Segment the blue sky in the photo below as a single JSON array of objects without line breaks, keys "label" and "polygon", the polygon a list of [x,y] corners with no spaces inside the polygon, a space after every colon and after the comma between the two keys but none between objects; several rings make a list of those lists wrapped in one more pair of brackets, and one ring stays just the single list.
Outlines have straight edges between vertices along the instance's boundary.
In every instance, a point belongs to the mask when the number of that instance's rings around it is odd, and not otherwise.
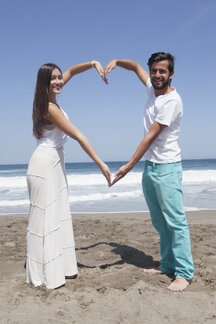
[{"label": "blue sky", "polygon": [[[53,0],[7,0],[1,1],[0,24],[1,48],[0,52],[1,64],[1,75],[0,164],[27,163],[35,147],[35,140],[32,135],[32,104],[37,72],[42,63],[53,62],[60,66],[63,71],[72,65],[98,59],[104,67],[113,58],[133,59],[147,69],[147,60],[152,53],[159,51],[171,52],[176,58],[175,72],[173,85],[181,95],[184,106],[184,114],[181,126],[180,145],[182,149],[182,158],[216,158],[216,97],[215,85],[216,65],[215,61],[216,51],[215,35],[216,31],[216,0],[210,0],[163,0],[148,1],[142,0],[63,0],[59,1]],[[74,77],[65,87],[58,99],[59,103],[68,114],[70,119],[88,138],[97,152],[104,161],[127,160],[131,157],[143,136],[143,112],[147,97],[145,88],[133,73],[117,67],[109,76],[109,86],[104,84],[94,69],[88,71]],[[65,147],[67,162],[89,161],[89,159],[76,142],[69,140]]]}]

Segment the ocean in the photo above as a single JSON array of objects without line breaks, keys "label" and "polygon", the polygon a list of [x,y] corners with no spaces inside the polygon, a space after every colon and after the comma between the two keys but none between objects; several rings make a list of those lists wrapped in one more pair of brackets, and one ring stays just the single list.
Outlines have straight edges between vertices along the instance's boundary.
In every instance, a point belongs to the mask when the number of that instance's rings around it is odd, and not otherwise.
[{"label": "ocean", "polygon": [[[69,196],[71,212],[116,212],[147,211],[148,209],[143,196],[141,184],[142,174],[145,162],[141,161],[125,177],[112,187],[108,188],[106,180],[101,174],[97,166],[93,163],[66,163],[66,167],[69,190]],[[182,160],[183,172],[183,180],[184,206],[185,210],[208,209],[216,209],[216,159],[204,159],[200,160]],[[0,165],[0,214],[15,213],[28,213],[29,205],[26,177],[27,164],[18,165]],[[125,161],[107,162],[113,175]]]}]

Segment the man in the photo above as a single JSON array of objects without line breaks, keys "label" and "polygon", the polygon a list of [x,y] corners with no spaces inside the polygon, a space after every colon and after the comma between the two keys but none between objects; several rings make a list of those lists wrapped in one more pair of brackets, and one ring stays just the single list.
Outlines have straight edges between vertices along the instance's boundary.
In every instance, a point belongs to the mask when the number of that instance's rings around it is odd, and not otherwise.
[{"label": "man", "polygon": [[151,215],[152,223],[160,235],[161,264],[159,268],[144,269],[145,273],[160,274],[173,274],[175,279],[167,288],[173,291],[182,291],[188,286],[193,277],[193,263],[190,244],[190,236],[185,214],[183,210],[182,201],[182,191],[181,187],[182,173],[180,149],[177,142],[178,138],[180,121],[183,113],[182,102],[180,97],[175,88],[170,85],[174,74],[174,58],[170,53],[159,52],[152,55],[148,61],[149,73],[138,64],[133,61],[119,59],[111,61],[105,68],[105,78],[107,82],[107,72],[110,72],[117,66],[130,70],[136,73],[140,80],[147,88],[149,96],[146,105],[144,120],[144,125],[145,135],[139,146],[129,162],[121,167],[116,174],[113,184],[118,181],[128,173],[142,157],[145,153],[145,167],[142,182],[144,195]]}]

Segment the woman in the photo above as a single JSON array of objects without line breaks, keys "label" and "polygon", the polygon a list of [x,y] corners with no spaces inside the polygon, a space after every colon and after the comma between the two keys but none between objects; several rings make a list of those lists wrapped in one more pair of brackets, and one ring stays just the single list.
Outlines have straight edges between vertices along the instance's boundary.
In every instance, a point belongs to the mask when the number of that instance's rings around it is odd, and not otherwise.
[{"label": "woman", "polygon": [[56,99],[56,95],[60,94],[64,85],[75,75],[91,68],[95,67],[103,79],[104,73],[101,64],[97,61],[93,61],[76,65],[69,68],[66,72],[62,73],[59,67],[54,64],[45,64],[39,69],[38,73],[33,106],[33,133],[37,140],[37,147],[32,156],[29,165],[27,173],[27,179],[30,201],[29,221],[27,231],[27,251],[26,274],[26,282],[38,286],[44,284],[48,289],[53,289],[64,285],[67,278],[74,279],[77,275],[77,266],[71,216],[69,207],[68,188],[65,171],[63,146],[67,139],[67,135],[76,140],[99,167],[110,185],[110,172],[108,166],[102,162],[86,138],[68,119],[67,115],[58,105]]}]

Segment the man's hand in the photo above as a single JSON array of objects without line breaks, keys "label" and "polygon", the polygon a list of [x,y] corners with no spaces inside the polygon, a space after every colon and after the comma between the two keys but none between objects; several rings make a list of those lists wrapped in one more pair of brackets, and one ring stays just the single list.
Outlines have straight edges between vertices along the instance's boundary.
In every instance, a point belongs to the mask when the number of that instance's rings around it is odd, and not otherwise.
[{"label": "man's hand", "polygon": [[122,178],[130,171],[131,167],[129,167],[128,163],[126,164],[121,167],[120,168],[115,174],[115,177],[113,181],[112,181],[110,186],[114,185],[114,184]]},{"label": "man's hand", "polygon": [[104,73],[105,81],[108,85],[107,73],[110,73],[116,66],[116,60],[114,59],[112,60],[106,65]]}]

